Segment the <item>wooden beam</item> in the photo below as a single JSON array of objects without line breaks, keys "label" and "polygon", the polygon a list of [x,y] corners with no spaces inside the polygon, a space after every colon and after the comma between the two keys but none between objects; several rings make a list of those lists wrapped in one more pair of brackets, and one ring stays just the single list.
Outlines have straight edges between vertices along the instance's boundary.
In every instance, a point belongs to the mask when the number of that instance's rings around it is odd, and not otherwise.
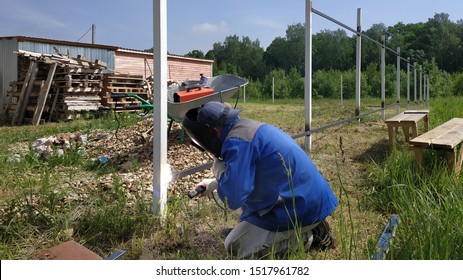
[{"label": "wooden beam", "polygon": [[38,62],[31,60],[28,71],[26,75],[20,95],[17,103],[17,107],[12,120],[12,125],[20,124],[22,122],[29,98],[30,93],[31,93],[38,70]]},{"label": "wooden beam", "polygon": [[56,88],[56,90],[52,105],[52,106],[49,112],[49,116],[48,121],[50,122],[52,118],[52,116],[54,112],[56,105],[59,95],[60,91],[60,87]]},{"label": "wooden beam", "polygon": [[36,108],[33,116],[32,123],[35,127],[39,124],[43,111],[51,84],[52,83],[55,72],[57,65],[57,63],[51,63],[47,78],[45,82],[40,91],[37,103],[37,107]]}]

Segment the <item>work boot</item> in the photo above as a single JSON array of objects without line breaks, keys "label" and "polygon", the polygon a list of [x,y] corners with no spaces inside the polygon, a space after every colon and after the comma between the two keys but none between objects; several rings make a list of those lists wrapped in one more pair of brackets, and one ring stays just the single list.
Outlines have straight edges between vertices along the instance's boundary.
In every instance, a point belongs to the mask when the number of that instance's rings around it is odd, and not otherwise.
[{"label": "work boot", "polygon": [[313,230],[312,228],[313,238],[312,247],[317,248],[324,250],[331,248],[334,248],[334,240],[331,234],[331,230],[329,225],[327,221],[325,220],[324,220],[318,224]]},{"label": "work boot", "polygon": [[224,228],[220,231],[219,235],[220,237],[225,239],[230,233],[233,229],[234,228],[229,227],[228,228]]}]

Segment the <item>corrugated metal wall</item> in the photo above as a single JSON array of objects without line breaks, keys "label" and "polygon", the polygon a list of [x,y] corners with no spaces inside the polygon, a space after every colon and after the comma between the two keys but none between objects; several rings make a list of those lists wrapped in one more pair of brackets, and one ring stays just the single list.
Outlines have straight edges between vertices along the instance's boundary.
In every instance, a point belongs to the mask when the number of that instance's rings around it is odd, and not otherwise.
[{"label": "corrugated metal wall", "polygon": [[93,61],[97,59],[106,63],[108,68],[107,72],[113,72],[115,68],[115,55],[113,49],[96,48],[80,46],[76,46],[60,44],[54,44],[45,42],[27,41],[20,41],[15,37],[0,38],[0,116],[4,116],[4,106],[7,102],[6,94],[10,82],[17,80],[18,68],[18,59],[14,51],[21,50],[29,51],[38,53],[51,54],[55,53],[54,48],[58,49],[60,53],[75,57],[81,55]]},{"label": "corrugated metal wall", "polygon": [[61,54],[69,55],[76,58],[79,54],[93,61],[97,59],[107,63],[108,70],[113,71],[115,68],[115,55],[113,50],[109,50],[100,48],[83,47],[79,46],[62,45],[54,44],[39,42],[28,41],[18,42],[18,48],[23,50],[40,53],[51,54],[55,53],[54,48],[58,49]]},{"label": "corrugated metal wall", "polygon": [[[115,47],[106,49],[101,46],[93,48],[89,46],[58,44],[53,43],[46,39],[42,42],[33,37],[30,41],[21,36],[19,42],[17,37],[5,37],[0,39],[0,116],[4,116],[5,111],[3,107],[7,100],[6,93],[10,82],[17,80],[18,68],[18,59],[14,51],[21,50],[29,51],[39,53],[51,54],[55,53],[54,47],[61,53],[75,57],[81,55],[93,61],[97,59],[107,63],[109,72],[119,72],[134,75],[150,76],[153,69],[153,55],[137,51],[123,50],[114,51]],[[189,80],[198,80],[200,72],[209,77],[212,76],[213,61],[180,57],[168,55],[168,63],[169,79],[180,81]]]},{"label": "corrugated metal wall", "polygon": [[0,39],[0,116],[4,116],[4,106],[6,103],[6,95],[9,85],[11,81],[17,80],[17,55],[13,53],[17,49],[18,43],[16,38],[9,38],[7,39]]}]

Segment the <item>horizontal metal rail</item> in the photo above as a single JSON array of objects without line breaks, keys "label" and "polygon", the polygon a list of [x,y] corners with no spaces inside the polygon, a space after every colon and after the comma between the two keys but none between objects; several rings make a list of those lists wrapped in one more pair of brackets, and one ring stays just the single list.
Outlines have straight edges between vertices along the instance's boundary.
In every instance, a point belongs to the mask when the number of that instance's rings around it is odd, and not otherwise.
[{"label": "horizontal metal rail", "polygon": [[212,167],[213,161],[203,164],[177,172],[174,172],[172,175],[172,181],[191,175],[197,172],[199,172]]},{"label": "horizontal metal rail", "polygon": [[[352,117],[334,122],[332,123],[315,128],[309,131],[307,131],[297,134],[290,136],[295,139],[315,133],[320,132],[326,129],[344,124],[353,121],[358,120],[363,117],[379,112],[393,106],[398,105],[395,103],[386,105],[382,108],[365,113],[361,114],[358,116]],[[212,167],[213,161],[212,161],[190,168],[179,171],[173,173],[171,181],[174,181],[181,178],[185,177]]]},{"label": "horizontal metal rail", "polygon": [[398,105],[395,103],[387,105],[386,104],[384,108],[380,108],[366,113],[361,114],[358,116],[356,116],[333,122],[304,132],[290,136],[294,139],[310,135],[313,133],[320,132],[326,129],[345,124],[353,121],[358,120],[363,117],[379,112],[393,106],[394,106]]},{"label": "horizontal metal rail", "polygon": [[400,57],[400,59],[409,63],[411,62],[409,60],[402,57],[400,55],[397,51],[374,39],[362,33],[362,32],[350,27],[347,25],[323,13],[313,8],[312,7],[312,12],[336,24],[354,33],[358,36],[360,36],[374,43],[386,48],[388,50]]}]

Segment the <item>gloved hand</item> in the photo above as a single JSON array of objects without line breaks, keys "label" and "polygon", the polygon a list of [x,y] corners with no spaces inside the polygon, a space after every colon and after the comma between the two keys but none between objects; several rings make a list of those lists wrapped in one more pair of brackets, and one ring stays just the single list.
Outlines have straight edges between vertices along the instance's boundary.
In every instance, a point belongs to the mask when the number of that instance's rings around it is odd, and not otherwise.
[{"label": "gloved hand", "polygon": [[200,193],[199,197],[205,196],[212,192],[218,188],[218,183],[216,179],[214,178],[206,178],[208,179],[203,179],[200,183],[196,185],[196,188],[200,187],[204,187],[205,189],[205,190],[201,195]]},{"label": "gloved hand", "polygon": [[226,167],[223,161],[217,158],[215,158],[212,166],[211,170],[217,180],[219,180],[224,172],[226,171]]}]

